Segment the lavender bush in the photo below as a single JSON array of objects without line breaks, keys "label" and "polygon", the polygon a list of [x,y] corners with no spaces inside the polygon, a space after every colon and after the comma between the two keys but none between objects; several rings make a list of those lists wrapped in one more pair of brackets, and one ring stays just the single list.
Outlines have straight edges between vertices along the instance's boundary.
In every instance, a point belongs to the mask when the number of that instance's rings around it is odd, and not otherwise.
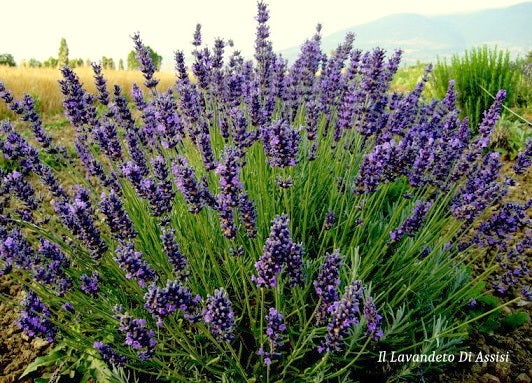
[{"label": "lavender bush", "polygon": [[[509,181],[500,179],[501,159],[486,149],[506,92],[500,91],[473,138],[466,120],[459,120],[453,83],[444,99],[426,103],[419,99],[429,71],[409,95],[387,91],[400,62],[400,50],[387,59],[380,48],[366,53],[353,48],[352,34],[329,57],[320,50],[320,25],[292,65],[274,52],[269,36],[267,5],[258,3],[255,61],[247,61],[226,41],[216,40],[213,50],[203,46],[199,25],[194,34],[193,61],[190,74],[182,51],[175,52],[177,79],[174,89],[159,90],[155,68],[138,33],[132,37],[145,81],[127,95],[116,85],[110,93],[100,65],[93,64],[97,94],[88,93],[70,67],[61,68],[65,115],[75,129],[75,157],[50,139],[29,95],[18,101],[0,82],[0,97],[22,122],[1,121],[0,149],[4,158],[1,188],[0,265],[3,274],[10,272],[28,288],[18,324],[29,335],[62,345],[84,358],[101,359],[100,373],[110,378],[119,366],[170,381],[338,381],[416,374],[415,365],[398,366],[387,372],[375,364],[379,350],[457,352],[471,322],[467,304],[484,292],[513,293],[521,289],[528,298],[530,290],[521,283],[529,268],[520,255],[529,243],[513,241],[514,235],[531,224],[526,212],[530,205],[506,204],[491,218],[485,212],[505,195]],[[479,251],[493,254],[509,270],[505,275],[472,277],[468,264]],[[65,168],[56,172],[41,159],[51,155]],[[520,156],[518,171],[522,174],[529,166],[529,150]],[[18,131],[22,124],[29,124],[36,139],[25,139]]]}]

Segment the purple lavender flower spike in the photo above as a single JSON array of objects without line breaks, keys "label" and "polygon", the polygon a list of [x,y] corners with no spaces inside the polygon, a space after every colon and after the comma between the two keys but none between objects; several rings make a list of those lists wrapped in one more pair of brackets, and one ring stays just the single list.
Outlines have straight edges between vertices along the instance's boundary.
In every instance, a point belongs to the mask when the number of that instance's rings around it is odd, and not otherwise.
[{"label": "purple lavender flower spike", "polygon": [[161,136],[161,145],[165,148],[174,148],[181,140],[184,135],[184,129],[181,123],[177,110],[176,102],[171,91],[170,90],[156,97],[153,107],[154,107],[154,116],[157,123],[156,129],[159,136]]},{"label": "purple lavender flower spike", "polygon": [[46,285],[54,286],[59,296],[64,296],[68,290],[72,287],[72,282],[71,278],[67,276],[65,270],[71,265],[70,261],[57,244],[50,242],[41,238],[38,253],[39,259],[35,263],[33,270],[35,280]]},{"label": "purple lavender flower spike", "polygon": [[49,308],[42,302],[35,292],[29,290],[26,295],[21,304],[22,306],[19,317],[16,323],[29,337],[39,337],[44,339],[49,342],[54,342],[57,331],[50,320],[48,319],[51,315]]},{"label": "purple lavender flower spike", "polygon": [[297,156],[301,137],[299,131],[295,129],[285,120],[280,119],[261,130],[261,137],[263,141],[266,154],[268,158],[269,165],[273,167],[280,167],[295,166],[297,163]]},{"label": "purple lavender flower spike", "polygon": [[149,51],[147,47],[143,43],[140,37],[139,33],[135,33],[132,37],[135,45],[136,57],[139,62],[139,70],[143,73],[145,80],[144,84],[147,88],[151,89],[156,87],[159,81],[153,77],[154,74],[157,69],[154,64]]},{"label": "purple lavender flower spike", "polygon": [[103,343],[98,341],[93,343],[93,348],[97,350],[102,358],[108,365],[118,367],[124,367],[127,362],[127,357],[119,354],[109,346]]},{"label": "purple lavender flower spike", "polygon": [[199,316],[199,303],[201,300],[201,296],[194,296],[188,288],[183,286],[177,281],[168,281],[165,288],[159,288],[154,284],[150,285],[147,292],[144,297],[145,302],[145,307],[157,320],[157,326],[162,326],[165,318],[177,310],[183,311],[185,318],[192,322],[196,321]]},{"label": "purple lavender flower spike", "polygon": [[403,238],[406,235],[412,237],[418,231],[422,224],[432,204],[431,202],[425,202],[418,200],[415,205],[411,215],[404,221],[400,227],[390,233],[390,237],[393,242],[396,242]]},{"label": "purple lavender flower spike", "polygon": [[175,177],[175,181],[178,188],[181,192],[185,201],[189,206],[189,211],[195,214],[199,213],[205,204],[203,196],[204,193],[202,185],[197,180],[193,168],[188,165],[188,161],[183,157],[179,156],[172,166],[172,171]]},{"label": "purple lavender flower spike", "polygon": [[252,280],[256,283],[258,287],[275,287],[277,284],[277,278],[284,266],[289,275],[291,286],[299,285],[302,281],[302,255],[303,253],[302,244],[295,244],[290,236],[288,225],[288,218],[286,215],[276,216],[272,222],[270,234],[266,241],[261,258],[255,264],[258,276],[253,275]]},{"label": "purple lavender flower spike", "polygon": [[4,177],[3,176],[4,190],[5,193],[12,193],[17,196],[18,199],[24,203],[29,210],[36,210],[38,206],[38,202],[35,195],[35,190],[31,185],[19,171],[13,170]]},{"label": "purple lavender flower spike", "polygon": [[335,224],[337,220],[337,219],[333,211],[332,210],[328,212],[326,216],[324,226],[325,230],[331,230]]},{"label": "purple lavender flower spike", "polygon": [[5,263],[6,271],[11,269],[14,266],[28,271],[34,264],[36,260],[36,256],[34,251],[30,244],[23,236],[21,231],[17,229],[9,231],[0,231],[0,259]]},{"label": "purple lavender flower spike", "polygon": [[188,277],[189,273],[188,268],[188,262],[184,255],[180,251],[179,246],[176,241],[175,236],[175,231],[172,229],[163,229],[162,239],[163,243],[164,250],[175,272],[181,281],[186,281]]},{"label": "purple lavender flower spike", "polygon": [[234,313],[232,309],[232,304],[223,288],[215,290],[213,295],[208,295],[206,302],[206,307],[202,313],[204,322],[206,323],[211,333],[215,338],[216,340],[230,342],[234,339],[233,333],[235,329],[234,317]]},{"label": "purple lavender flower spike", "polygon": [[119,320],[119,330],[125,334],[125,344],[137,351],[141,360],[147,360],[153,357],[155,352],[155,347],[157,344],[154,331],[146,328],[146,320],[142,319],[136,319],[127,314],[123,314],[121,311],[121,307],[115,307],[115,318]]},{"label": "purple lavender flower spike", "polygon": [[341,351],[344,338],[348,335],[352,326],[359,323],[360,307],[360,303],[363,293],[361,281],[356,281],[346,287],[343,297],[338,301],[334,302],[329,309],[330,318],[328,324],[326,337],[318,348],[318,352],[330,352],[335,353]]},{"label": "purple lavender flower spike", "polygon": [[201,35],[201,24],[196,24],[195,31],[194,30],[192,45],[196,47],[197,47],[201,46],[202,42]]},{"label": "purple lavender flower spike", "polygon": [[234,207],[238,206],[239,196],[242,192],[243,186],[240,180],[240,169],[239,158],[237,150],[229,147],[224,150],[221,160],[216,168],[215,172],[220,175],[220,193],[218,196],[218,201],[220,205],[223,203],[230,207]]},{"label": "purple lavender flower spike", "polygon": [[380,340],[384,335],[381,326],[382,316],[378,314],[377,309],[371,297],[368,297],[364,302],[363,315],[366,320],[367,324],[366,323],[367,329],[366,334],[371,336],[374,341]]},{"label": "purple lavender flower spike", "polygon": [[216,161],[213,152],[211,143],[210,134],[205,130],[199,134],[199,138],[198,143],[203,161],[206,169],[208,170],[212,170],[216,169]]},{"label": "purple lavender flower spike", "polygon": [[138,282],[139,286],[144,287],[150,282],[154,281],[156,278],[156,274],[142,258],[142,254],[134,249],[134,245],[131,243],[124,243],[116,247],[116,257],[114,258],[119,265],[126,273],[126,278],[130,279],[134,278]]},{"label": "purple lavender flower spike", "polygon": [[317,295],[320,300],[320,306],[316,314],[316,325],[323,325],[328,317],[328,310],[330,306],[340,298],[337,290],[340,283],[340,269],[343,264],[341,255],[338,249],[326,254],[324,263],[320,266],[318,275],[313,284]]},{"label": "purple lavender flower spike", "polygon": [[108,105],[109,101],[109,93],[107,90],[106,85],[107,81],[104,77],[102,73],[102,65],[94,62],[91,64],[94,74],[95,85],[98,92],[97,97],[98,101],[103,105]]},{"label": "purple lavender flower spike", "polygon": [[234,218],[234,214],[233,209],[226,200],[222,199],[218,202],[217,208],[220,218],[221,228],[223,233],[225,237],[232,240],[236,237],[237,231],[235,224]]},{"label": "purple lavender flower spike", "polygon": [[95,125],[97,118],[96,110],[93,105],[93,97],[84,90],[78,76],[74,72],[71,68],[65,66],[60,69],[63,76],[63,80],[59,80],[61,91],[65,97],[63,103],[65,115],[72,125],[74,125],[78,130],[82,129],[83,125],[88,124],[92,126]]},{"label": "purple lavender flower spike", "polygon": [[268,344],[269,348],[267,352],[261,347],[257,352],[258,355],[264,356],[264,365],[270,365],[274,360],[278,360],[281,356],[280,350],[282,350],[285,337],[285,333],[287,328],[284,322],[284,316],[278,312],[275,308],[271,307],[266,317],[266,335],[268,338]]},{"label": "purple lavender flower spike", "polygon": [[247,232],[249,238],[255,238],[257,233],[256,226],[257,213],[253,202],[246,193],[241,193],[239,200],[239,210],[240,216]]},{"label": "purple lavender flower spike", "polygon": [[514,164],[513,169],[516,174],[524,174],[531,165],[532,161],[532,139],[529,139],[526,144],[526,146],[524,150],[518,154]]},{"label": "purple lavender flower spike", "polygon": [[125,210],[119,197],[112,188],[108,196],[104,193],[101,194],[100,210],[105,215],[107,224],[108,224],[112,234],[116,236],[120,240],[133,239],[137,234],[132,223]]},{"label": "purple lavender flower spike", "polygon": [[99,273],[95,272],[93,272],[91,276],[89,276],[85,274],[81,275],[80,280],[81,284],[80,285],[81,290],[86,294],[95,297],[98,293],[100,289],[99,286],[100,281],[101,281]]}]

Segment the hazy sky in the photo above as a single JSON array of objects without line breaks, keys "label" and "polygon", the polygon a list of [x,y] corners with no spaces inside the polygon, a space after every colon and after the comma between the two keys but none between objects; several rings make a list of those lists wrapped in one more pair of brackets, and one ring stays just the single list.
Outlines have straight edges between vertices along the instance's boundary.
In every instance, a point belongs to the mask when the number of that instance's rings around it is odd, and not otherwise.
[{"label": "hazy sky", "polygon": [[[12,53],[17,61],[33,57],[41,60],[57,55],[60,38],[65,36],[70,50],[70,58],[99,59],[103,55],[116,59],[125,58],[133,46],[129,37],[134,31],[140,31],[143,41],[164,56],[163,64],[170,65],[175,50],[180,49],[190,52],[193,31],[196,23],[202,23],[204,39],[210,46],[214,37],[232,38],[237,48],[247,55],[252,54],[254,37],[256,0],[154,0],[150,1],[98,0],[85,1],[67,0],[0,0],[0,22],[3,32],[0,41],[0,53]],[[322,22],[323,36],[394,13],[445,14],[508,6],[524,2],[522,0],[269,0],[271,29],[274,49],[282,49],[297,45],[313,34],[316,23]]]}]

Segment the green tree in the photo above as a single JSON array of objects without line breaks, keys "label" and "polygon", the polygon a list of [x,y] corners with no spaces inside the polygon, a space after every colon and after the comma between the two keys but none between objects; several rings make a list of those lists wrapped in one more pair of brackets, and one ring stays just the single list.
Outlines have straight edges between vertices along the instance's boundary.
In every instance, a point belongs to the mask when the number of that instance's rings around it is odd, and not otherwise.
[{"label": "green tree", "polygon": [[48,59],[43,62],[43,66],[53,68],[58,66],[58,61],[57,59],[53,57],[49,57]]},{"label": "green tree", "polygon": [[103,69],[115,69],[115,66],[113,58],[109,58],[105,56],[103,56],[101,62],[102,60],[102,65]]},{"label": "green tree", "polygon": [[[132,50],[128,55],[127,60],[127,67],[129,70],[133,70],[138,69],[139,65],[140,65],[136,57],[136,51]],[[162,56],[161,56],[150,47],[149,46],[145,47],[149,50],[150,56],[153,62],[156,69],[159,70],[162,62]]]},{"label": "green tree", "polygon": [[60,43],[60,45],[58,53],[58,60],[57,65],[61,67],[67,65],[68,65],[69,61],[68,59],[69,51],[67,43],[65,38],[61,38]]},{"label": "green tree", "polygon": [[16,64],[14,58],[11,54],[5,53],[1,54],[0,55],[0,65],[9,66],[16,66]]},{"label": "green tree", "polygon": [[27,63],[28,67],[36,68],[34,67],[42,67],[42,63],[36,59],[35,58],[31,58]]},{"label": "green tree", "polygon": [[120,70],[124,70],[124,63],[123,59],[119,59],[118,69]]}]

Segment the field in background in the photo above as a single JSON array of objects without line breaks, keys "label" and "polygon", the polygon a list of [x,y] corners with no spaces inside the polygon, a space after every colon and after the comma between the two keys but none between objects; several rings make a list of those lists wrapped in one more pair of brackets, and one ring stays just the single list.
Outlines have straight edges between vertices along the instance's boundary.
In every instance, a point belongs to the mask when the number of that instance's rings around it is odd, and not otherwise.
[{"label": "field in background", "polygon": [[[38,107],[40,112],[48,116],[62,114],[62,103],[63,97],[60,91],[58,80],[62,77],[58,68],[38,68],[16,67],[0,66],[0,82],[4,83],[7,89],[13,92],[16,98],[20,98],[24,93],[28,93],[37,100]],[[105,77],[108,79],[108,84],[112,85],[119,84],[129,97],[133,83],[142,84],[144,80],[140,71],[116,70],[104,70]],[[74,68],[74,70],[86,88],[91,92],[95,91],[92,68],[88,67]],[[157,77],[160,81],[159,89],[163,91],[167,89],[173,85],[175,81],[175,74],[170,72],[158,72]],[[0,119],[11,116],[11,112],[6,109],[5,102],[0,103]],[[112,92],[112,88],[107,88]]]}]

